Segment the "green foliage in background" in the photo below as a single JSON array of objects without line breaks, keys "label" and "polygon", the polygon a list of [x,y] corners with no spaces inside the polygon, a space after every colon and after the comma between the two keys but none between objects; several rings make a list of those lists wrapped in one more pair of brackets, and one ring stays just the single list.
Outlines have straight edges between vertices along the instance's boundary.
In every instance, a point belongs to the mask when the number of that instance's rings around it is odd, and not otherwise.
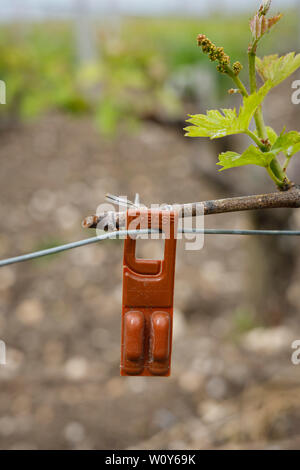
[{"label": "green foliage in background", "polygon": [[0,78],[5,81],[7,86],[7,104],[0,108],[1,114],[15,118],[28,119],[38,116],[41,112],[53,109],[62,109],[73,113],[87,110],[89,106],[80,93],[76,81],[76,66],[68,32],[63,26],[53,25],[46,28],[36,26],[20,28],[7,27],[2,29],[0,33]]},{"label": "green foliage in background", "polygon": [[[7,104],[0,107],[0,124],[8,119],[13,121],[33,119],[45,112],[60,110],[74,114],[88,113],[93,119],[100,132],[112,136],[119,128],[134,129],[141,120],[149,118],[168,120],[180,120],[184,109],[187,97],[171,84],[174,77],[186,67],[206,67],[205,57],[199,54],[196,42],[190,47],[199,29],[223,43],[227,51],[238,60],[242,59],[243,49],[247,46],[248,36],[245,26],[249,22],[247,17],[227,17],[215,15],[212,17],[193,20],[170,18],[160,19],[142,18],[124,19],[117,24],[103,22],[96,25],[96,45],[98,57],[94,62],[81,66],[77,57],[76,44],[73,24],[61,22],[48,22],[37,24],[2,25],[0,29],[0,79],[7,83]],[[288,38],[294,37],[297,26],[295,18],[292,14],[280,26],[283,37]],[[228,84],[218,76],[217,83],[218,93],[220,97]],[[265,48],[270,46],[269,38],[267,38]],[[282,50],[288,45],[281,41]],[[201,88],[201,82],[196,86]]]}]

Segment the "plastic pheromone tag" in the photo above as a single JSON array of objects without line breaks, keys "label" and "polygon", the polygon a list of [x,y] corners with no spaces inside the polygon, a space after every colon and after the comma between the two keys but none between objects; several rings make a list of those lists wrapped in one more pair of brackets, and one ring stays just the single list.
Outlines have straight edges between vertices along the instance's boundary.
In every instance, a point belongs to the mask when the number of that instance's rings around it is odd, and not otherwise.
[{"label": "plastic pheromone tag", "polygon": [[170,376],[170,371],[172,343],[173,305],[176,247],[176,240],[178,216],[177,212],[171,211],[129,210],[127,214],[127,228],[133,228],[140,229],[158,229],[164,233],[165,239],[164,260],[148,260],[136,259],[135,251],[136,247],[136,240],[129,237],[124,242],[123,280],[122,331],[121,358],[121,375],[164,376]]}]

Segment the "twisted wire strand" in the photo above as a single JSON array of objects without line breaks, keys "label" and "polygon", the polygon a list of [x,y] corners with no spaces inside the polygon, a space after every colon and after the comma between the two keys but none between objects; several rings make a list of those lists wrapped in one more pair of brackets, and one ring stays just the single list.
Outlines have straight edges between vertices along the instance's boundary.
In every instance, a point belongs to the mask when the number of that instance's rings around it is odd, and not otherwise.
[{"label": "twisted wire strand", "polygon": [[[34,252],[18,256],[0,260],[0,267],[18,263],[38,258],[49,255],[55,254],[72,249],[88,245],[109,239],[121,239],[129,235],[143,235],[159,232],[156,230],[143,229],[145,230],[125,230],[105,233],[101,235],[62,245]],[[222,235],[259,236],[300,236],[300,231],[293,231],[285,230],[287,231],[271,230],[250,230],[228,229],[190,229],[186,228],[184,229],[179,229],[177,233],[188,234]]]}]

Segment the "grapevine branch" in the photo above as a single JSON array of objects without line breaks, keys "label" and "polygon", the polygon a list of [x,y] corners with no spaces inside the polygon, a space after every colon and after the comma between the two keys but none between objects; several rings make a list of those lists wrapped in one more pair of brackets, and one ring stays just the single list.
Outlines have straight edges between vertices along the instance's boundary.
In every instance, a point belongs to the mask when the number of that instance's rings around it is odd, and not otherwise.
[{"label": "grapevine branch", "polygon": [[[194,217],[203,213],[206,215],[226,213],[242,211],[282,208],[300,208],[300,186],[295,186],[288,191],[257,195],[246,196],[204,201],[196,203],[168,205],[167,207],[170,211],[174,208],[179,211],[179,217]],[[125,227],[126,223],[126,212],[117,212],[109,211],[96,215],[88,216],[83,220],[82,225],[85,228],[100,228],[107,231],[112,228],[119,230]]]}]

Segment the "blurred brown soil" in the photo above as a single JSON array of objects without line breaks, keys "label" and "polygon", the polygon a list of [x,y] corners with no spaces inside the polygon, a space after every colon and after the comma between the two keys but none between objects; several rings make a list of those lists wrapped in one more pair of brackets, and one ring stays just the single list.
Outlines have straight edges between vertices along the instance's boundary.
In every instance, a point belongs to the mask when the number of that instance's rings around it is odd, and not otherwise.
[{"label": "blurred brown soil", "polygon": [[[250,240],[240,237],[206,236],[203,251],[186,251],[182,240],[178,248],[175,295],[175,326],[171,378],[119,378],[122,241],[109,241],[70,251],[60,255],[0,269],[0,338],[7,344],[7,365],[0,368],[0,448],[67,449],[147,448],[151,449],[240,448],[300,448],[300,370],[291,364],[291,343],[300,337],[298,318],[300,295],[298,285],[299,265],[287,293],[293,310],[278,327],[265,329],[254,323],[246,294],[248,279],[247,252]],[[183,139],[180,131],[166,129],[154,124],[145,124],[136,134],[119,136],[114,142],[101,138],[88,119],[74,119],[59,115],[51,115],[1,135],[1,156],[0,254],[2,258],[94,235],[81,229],[81,218],[95,211],[97,204],[103,203],[105,192],[133,197],[139,191],[143,203],[191,202],[216,197],[214,190],[194,172],[196,159],[216,159],[208,144],[202,145]],[[206,218],[206,227],[250,227],[247,213]],[[143,245],[144,255],[148,255],[150,246]],[[299,223],[299,216],[295,212],[294,227]],[[151,245],[151,253],[159,248]],[[245,186],[245,194],[252,189]]]}]

